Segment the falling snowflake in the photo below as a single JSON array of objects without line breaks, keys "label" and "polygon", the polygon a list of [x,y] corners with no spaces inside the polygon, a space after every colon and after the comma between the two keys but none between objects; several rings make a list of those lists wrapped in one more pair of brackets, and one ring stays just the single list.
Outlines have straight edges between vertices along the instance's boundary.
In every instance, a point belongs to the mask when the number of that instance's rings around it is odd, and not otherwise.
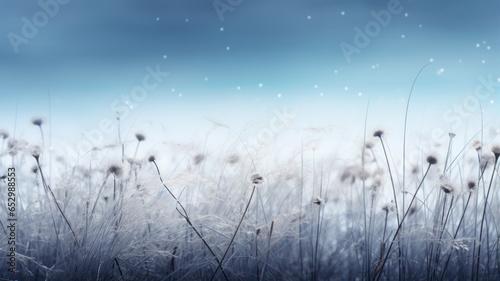
[{"label": "falling snowflake", "polygon": [[342,11],[341,14],[343,17],[345,15],[345,11]]},{"label": "falling snowflake", "polygon": [[230,49],[229,45],[228,47],[227,45],[226,50],[229,51]]},{"label": "falling snowflake", "polygon": [[258,86],[261,88],[263,87],[263,84],[261,83],[260,82]]},{"label": "falling snowflake", "polygon": [[281,93],[278,93],[277,96],[279,98],[283,97],[282,96]]},{"label": "falling snowflake", "polygon": [[310,14],[309,16],[308,14],[307,19],[310,20],[311,18]]},{"label": "falling snowflake", "polygon": [[224,29],[223,27],[220,27],[220,30],[221,32],[225,30]]}]

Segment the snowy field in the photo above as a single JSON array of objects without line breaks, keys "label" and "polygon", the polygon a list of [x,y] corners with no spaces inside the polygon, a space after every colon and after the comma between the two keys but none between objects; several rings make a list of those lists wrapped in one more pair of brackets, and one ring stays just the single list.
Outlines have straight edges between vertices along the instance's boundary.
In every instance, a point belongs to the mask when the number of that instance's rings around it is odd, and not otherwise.
[{"label": "snowy field", "polygon": [[152,1],[77,1],[45,0],[31,3],[0,3],[0,10],[7,11],[0,33],[5,35],[0,47],[0,92],[0,280],[500,280],[500,109],[498,60],[499,4],[494,1],[471,3],[451,1],[299,1]]}]

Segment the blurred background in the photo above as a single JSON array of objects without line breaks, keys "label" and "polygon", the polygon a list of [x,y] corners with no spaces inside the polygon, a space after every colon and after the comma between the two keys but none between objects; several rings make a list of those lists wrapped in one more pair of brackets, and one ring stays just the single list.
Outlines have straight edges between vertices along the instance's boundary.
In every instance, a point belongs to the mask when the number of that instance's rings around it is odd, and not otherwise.
[{"label": "blurred background", "polygon": [[[0,8],[0,94],[0,127],[31,142],[40,143],[39,129],[30,122],[33,116],[44,116],[48,147],[79,146],[82,154],[94,146],[102,146],[117,139],[117,111],[121,116],[122,138],[131,140],[135,132],[142,131],[152,142],[203,143],[208,139],[215,145],[226,145],[224,141],[238,134],[247,143],[269,139],[280,134],[284,136],[283,144],[299,144],[313,135],[326,141],[330,148],[362,143],[365,114],[369,103],[367,131],[382,127],[400,144],[409,93],[417,73],[427,64],[416,82],[410,102],[408,128],[411,138],[425,136],[434,143],[445,143],[450,131],[461,133],[466,141],[481,129],[481,124],[488,125],[485,135],[492,141],[498,134],[500,71],[499,67],[500,5],[499,1],[362,1],[292,0],[266,1],[262,0],[204,1],[187,0],[97,1],[42,0],[38,1],[0,1]],[[227,127],[212,133],[215,123]]]}]

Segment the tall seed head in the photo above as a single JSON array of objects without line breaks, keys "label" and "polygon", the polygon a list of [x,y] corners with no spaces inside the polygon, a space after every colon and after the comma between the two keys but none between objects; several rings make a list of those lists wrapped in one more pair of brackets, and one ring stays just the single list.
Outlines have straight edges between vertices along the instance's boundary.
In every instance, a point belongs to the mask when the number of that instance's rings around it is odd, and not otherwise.
[{"label": "tall seed head", "polygon": [[42,150],[40,146],[36,145],[32,147],[31,150],[32,155],[37,161],[38,162],[39,157],[41,153],[41,149]]},{"label": "tall seed head", "polygon": [[387,203],[385,204],[384,204],[380,207],[382,211],[383,211],[387,213],[395,211],[395,207],[393,203]]},{"label": "tall seed head", "polygon": [[449,194],[450,194],[454,192],[454,189],[452,185],[448,184],[443,184],[439,186],[444,193]]},{"label": "tall seed head", "polygon": [[255,185],[262,184],[263,182],[263,178],[259,173],[255,173],[253,174],[252,174],[250,178],[250,182]]},{"label": "tall seed head", "polygon": [[195,165],[199,165],[205,158],[206,157],[202,154],[198,154],[194,156],[193,160]]},{"label": "tall seed head", "polygon": [[6,139],[9,137],[9,134],[7,130],[3,129],[1,129],[0,132],[0,137],[5,140]]},{"label": "tall seed head", "polygon": [[477,151],[483,150],[482,149],[482,144],[479,140],[475,140],[472,145],[473,148]]},{"label": "tall seed head", "polygon": [[135,135],[136,139],[140,142],[145,140],[145,135],[142,133],[136,133]]},{"label": "tall seed head", "polygon": [[471,179],[472,180],[468,180],[467,185],[468,190],[472,191],[475,190],[476,186],[476,181]]},{"label": "tall seed head", "polygon": [[498,161],[498,159],[500,156],[500,144],[495,144],[497,145],[493,145],[491,151],[492,149],[492,151],[495,156],[495,161]]},{"label": "tall seed head", "polygon": [[42,117],[33,117],[31,121],[33,125],[40,126],[44,123],[44,118]]},{"label": "tall seed head", "polygon": [[376,130],[373,134],[374,137],[378,137],[381,138],[384,133],[384,131],[382,130]]},{"label": "tall seed head", "polygon": [[112,174],[116,177],[120,177],[122,176],[124,171],[123,172],[123,167],[119,164],[113,164],[109,166],[107,172],[109,173],[107,174]]},{"label": "tall seed head", "polygon": [[317,205],[321,206],[325,204],[325,200],[322,198],[318,196],[318,198],[317,196],[314,202],[313,200],[313,204],[317,204]]},{"label": "tall seed head", "polygon": [[429,155],[426,160],[427,160],[428,164],[433,165],[435,165],[437,162],[437,158],[435,156],[431,155]]}]

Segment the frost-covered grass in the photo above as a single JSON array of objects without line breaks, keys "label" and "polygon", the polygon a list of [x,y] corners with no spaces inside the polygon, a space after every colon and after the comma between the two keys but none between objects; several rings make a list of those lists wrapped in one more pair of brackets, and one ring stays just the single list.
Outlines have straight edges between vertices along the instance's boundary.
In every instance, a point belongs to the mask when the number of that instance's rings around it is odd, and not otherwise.
[{"label": "frost-covered grass", "polygon": [[390,148],[388,137],[402,143],[402,137],[389,135],[380,130],[358,134],[361,144],[354,154],[322,154],[316,150],[316,143],[306,143],[287,152],[275,144],[276,138],[251,151],[236,138],[232,144],[214,150],[178,145],[155,150],[161,152],[153,156],[147,148],[168,140],[150,140],[141,133],[127,137],[122,136],[89,152],[76,162],[71,162],[56,148],[51,152],[43,143],[43,122],[32,123],[40,128],[41,147],[35,148],[24,141],[0,134],[5,143],[1,153],[2,174],[11,166],[16,167],[18,187],[17,276],[7,273],[6,180],[1,180],[1,202],[2,223],[0,268],[2,277],[23,280],[223,280],[369,280],[403,279],[412,280],[500,280],[500,249],[499,242],[500,202],[498,164],[500,150],[495,139],[480,141],[481,133],[469,139],[451,134],[448,142],[435,147],[436,155],[422,154],[418,163],[408,164],[403,179],[401,154]]}]

